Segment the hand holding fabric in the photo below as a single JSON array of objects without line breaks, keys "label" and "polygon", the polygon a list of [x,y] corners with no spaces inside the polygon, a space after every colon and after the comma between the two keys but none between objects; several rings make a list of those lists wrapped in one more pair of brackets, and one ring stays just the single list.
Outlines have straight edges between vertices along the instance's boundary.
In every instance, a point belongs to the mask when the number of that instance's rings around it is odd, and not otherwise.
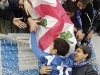
[{"label": "hand holding fabric", "polygon": [[81,41],[84,37],[84,36],[81,30],[78,30],[76,34],[76,37],[78,41]]}]

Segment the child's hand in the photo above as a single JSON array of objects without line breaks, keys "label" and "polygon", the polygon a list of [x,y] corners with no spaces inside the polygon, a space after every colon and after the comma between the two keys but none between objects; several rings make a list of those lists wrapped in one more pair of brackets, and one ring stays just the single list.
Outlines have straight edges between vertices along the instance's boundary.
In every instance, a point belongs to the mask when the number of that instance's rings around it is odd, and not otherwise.
[{"label": "child's hand", "polygon": [[29,19],[28,17],[28,20],[30,28],[30,32],[35,31],[36,31],[36,30],[38,27],[38,23],[42,21],[38,20],[34,20],[30,17]]}]

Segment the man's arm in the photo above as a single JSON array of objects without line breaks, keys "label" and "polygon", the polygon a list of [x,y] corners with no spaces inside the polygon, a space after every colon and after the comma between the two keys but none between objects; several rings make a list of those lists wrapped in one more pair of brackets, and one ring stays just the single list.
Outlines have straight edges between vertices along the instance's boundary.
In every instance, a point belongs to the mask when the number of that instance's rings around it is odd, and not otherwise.
[{"label": "man's arm", "polygon": [[84,34],[85,32],[86,37],[89,30],[92,26],[93,14],[93,8],[91,3],[88,3],[88,4],[85,9],[83,9],[82,13],[80,14],[82,14],[81,18],[82,20],[83,32]]}]

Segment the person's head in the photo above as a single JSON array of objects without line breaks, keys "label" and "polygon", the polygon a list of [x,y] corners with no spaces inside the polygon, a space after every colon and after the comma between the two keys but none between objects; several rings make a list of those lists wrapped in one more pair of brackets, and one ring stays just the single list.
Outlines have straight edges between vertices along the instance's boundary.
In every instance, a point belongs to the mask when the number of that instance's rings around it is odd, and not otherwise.
[{"label": "person's head", "polygon": [[65,10],[67,14],[70,18],[73,17],[74,13],[76,10],[76,3],[71,1],[72,0],[67,0],[66,3],[65,1],[63,5],[62,5]]},{"label": "person's head", "polygon": [[59,38],[55,38],[57,39],[53,39],[55,40],[51,43],[50,48],[50,54],[55,54],[59,55],[64,56],[69,52],[70,46],[68,43],[67,41],[66,43],[66,40]]},{"label": "person's head", "polygon": [[74,53],[74,61],[76,62],[80,62],[84,60],[87,60],[91,58],[91,52],[92,54],[90,47],[85,45],[80,45],[76,50]]},{"label": "person's head", "polygon": [[91,0],[77,0],[77,5],[78,9],[83,10],[81,9],[85,9],[85,8],[90,1]]}]

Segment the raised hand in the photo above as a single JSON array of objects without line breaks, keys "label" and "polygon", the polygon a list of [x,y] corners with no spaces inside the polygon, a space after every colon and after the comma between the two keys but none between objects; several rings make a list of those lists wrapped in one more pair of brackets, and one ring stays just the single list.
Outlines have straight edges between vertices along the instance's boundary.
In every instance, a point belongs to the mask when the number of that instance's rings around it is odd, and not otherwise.
[{"label": "raised hand", "polygon": [[30,3],[26,0],[24,2],[24,8],[27,14],[27,15],[31,14],[32,10],[32,7]]},{"label": "raised hand", "polygon": [[21,18],[14,18],[13,21],[14,24],[21,29],[23,29],[27,28],[27,26],[24,22],[20,21],[23,19]]},{"label": "raised hand", "polygon": [[38,27],[38,23],[42,22],[39,20],[34,20],[30,17],[29,19],[28,17],[28,20],[30,28],[30,32],[35,31],[36,31],[36,30]]}]

